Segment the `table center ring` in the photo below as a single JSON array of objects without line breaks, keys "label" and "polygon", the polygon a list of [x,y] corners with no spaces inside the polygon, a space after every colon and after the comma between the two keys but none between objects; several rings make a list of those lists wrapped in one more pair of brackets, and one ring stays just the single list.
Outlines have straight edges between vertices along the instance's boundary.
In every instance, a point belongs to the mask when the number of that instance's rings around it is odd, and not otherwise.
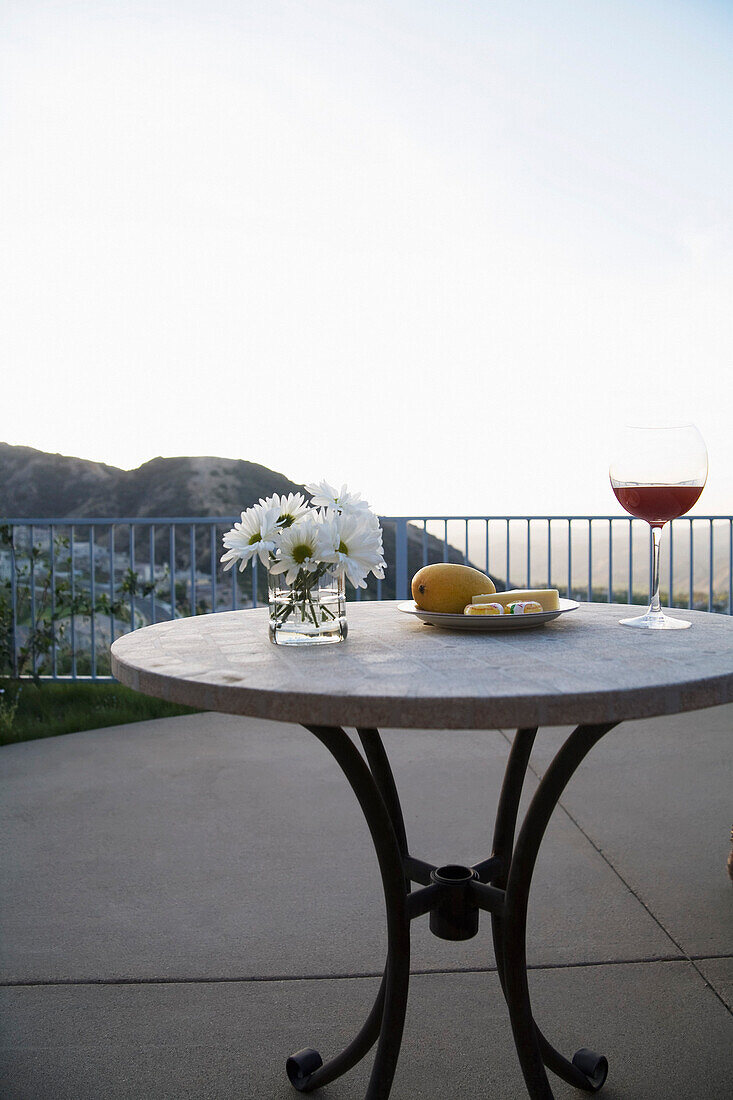
[{"label": "table center ring", "polygon": [[434,908],[430,910],[429,925],[431,932],[438,938],[455,941],[473,938],[477,934],[479,925],[479,908],[469,893],[468,886],[471,881],[478,880],[478,874],[474,868],[456,864],[449,864],[435,868],[430,875],[432,882],[442,887],[441,897]]}]

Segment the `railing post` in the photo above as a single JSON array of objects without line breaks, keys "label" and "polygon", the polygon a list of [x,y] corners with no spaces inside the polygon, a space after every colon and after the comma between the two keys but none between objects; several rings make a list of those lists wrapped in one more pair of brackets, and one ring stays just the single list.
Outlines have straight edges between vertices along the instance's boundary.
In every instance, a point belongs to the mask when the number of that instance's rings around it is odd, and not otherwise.
[{"label": "railing post", "polygon": [[407,543],[407,519],[398,517],[395,522],[395,594],[397,599],[406,600],[408,596],[408,566]]},{"label": "railing post", "polygon": [[56,640],[57,636],[56,619],[56,594],[55,557],[55,532],[54,525],[49,526],[49,559],[50,581],[51,619],[52,639],[51,644],[52,666],[52,677],[55,681],[57,677],[57,657]]},{"label": "railing post", "polygon": [[15,543],[15,528],[10,526],[10,568],[11,602],[12,611],[11,616],[12,648],[12,657],[13,677],[17,678],[19,674],[18,615],[18,589],[16,568]]},{"label": "railing post", "polygon": [[715,557],[713,546],[713,542],[715,535],[712,518],[708,519],[709,525],[709,536],[710,542],[708,548],[708,609],[711,613],[713,602],[713,577]]},{"label": "railing post", "polygon": [[37,661],[37,653],[35,641],[37,628],[36,615],[35,567],[34,541],[35,543],[34,527],[31,523],[29,527],[29,548],[30,588],[30,626],[32,643],[31,644],[32,669],[34,677],[37,673],[38,666]]},{"label": "railing post", "polygon": [[74,681],[77,677],[77,655],[76,638],[75,615],[76,591],[75,566],[75,525],[72,524],[70,528],[70,555],[69,559],[70,567],[70,590],[71,598],[70,621],[71,661],[71,676]]}]

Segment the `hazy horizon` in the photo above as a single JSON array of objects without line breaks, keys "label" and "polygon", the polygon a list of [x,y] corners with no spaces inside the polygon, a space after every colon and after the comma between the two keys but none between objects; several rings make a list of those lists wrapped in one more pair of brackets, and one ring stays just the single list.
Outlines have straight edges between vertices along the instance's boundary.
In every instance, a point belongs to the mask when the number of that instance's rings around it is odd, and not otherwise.
[{"label": "hazy horizon", "polygon": [[[442,525],[444,517],[453,516],[461,529],[465,519],[470,519],[480,522],[488,518],[495,518],[500,521],[509,518],[521,521],[529,517],[540,523],[548,519],[560,521],[566,520],[569,516],[581,522],[590,517],[598,520],[612,518],[616,520],[630,520],[630,516],[617,502],[615,496],[611,493],[613,503],[607,510],[590,513],[575,512],[571,513],[507,512],[461,513],[454,511],[441,512],[431,511],[418,512],[414,509],[388,513],[383,509],[375,509],[385,517],[402,517],[417,521],[437,517],[436,522]],[[224,455],[188,455],[154,456],[133,467],[119,467],[111,463],[81,455],[62,455],[58,452],[41,452],[43,453],[95,462],[128,472],[133,472],[150,462],[164,458],[177,459],[219,459],[239,461],[236,457]],[[719,513],[711,513],[700,507],[700,502],[685,515],[675,522],[681,527],[688,517],[700,519],[714,518],[723,521],[730,521],[733,511],[729,509]],[[452,531],[456,524],[452,524],[449,539],[452,545],[461,548],[465,537]],[[472,534],[471,539],[472,547],[471,556],[482,555],[475,549],[482,537]],[[526,542],[526,535],[512,533],[512,541],[518,544]],[[280,474],[297,484],[301,484],[289,475],[288,470],[275,470],[271,472]],[[646,531],[644,520],[634,519],[634,527]],[[433,524],[430,529],[437,537],[442,538],[441,528],[434,528]],[[11,444],[11,446],[32,446],[28,444]],[[553,535],[553,540],[557,538],[557,531]],[[0,440],[0,444],[8,442]],[[231,514],[236,514],[236,508]]]}]

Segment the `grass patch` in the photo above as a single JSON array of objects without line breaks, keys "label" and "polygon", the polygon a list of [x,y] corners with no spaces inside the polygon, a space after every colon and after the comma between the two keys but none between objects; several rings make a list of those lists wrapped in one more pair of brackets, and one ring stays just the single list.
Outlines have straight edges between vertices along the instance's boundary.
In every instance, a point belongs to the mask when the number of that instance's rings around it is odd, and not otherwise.
[{"label": "grass patch", "polygon": [[197,713],[194,709],[143,695],[117,683],[43,682],[39,687],[31,681],[22,681],[19,692],[17,682],[0,679],[0,689],[5,689],[0,696],[0,745],[15,743],[113,725],[120,725],[151,719]]}]

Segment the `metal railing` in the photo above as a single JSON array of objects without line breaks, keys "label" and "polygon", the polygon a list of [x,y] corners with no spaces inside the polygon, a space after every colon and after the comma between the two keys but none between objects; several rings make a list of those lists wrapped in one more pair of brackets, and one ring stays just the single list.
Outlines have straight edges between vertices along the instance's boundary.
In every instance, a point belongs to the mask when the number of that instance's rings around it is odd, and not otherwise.
[{"label": "metal railing", "polygon": [[[0,675],[33,675],[52,678],[109,679],[109,645],[117,637],[133,628],[182,616],[254,606],[267,600],[266,571],[256,561],[243,573],[222,571],[222,535],[240,516],[217,517],[90,519],[9,519],[0,525]],[[384,581],[371,578],[367,589],[348,593],[352,599],[403,599],[409,596],[409,579],[423,565],[438,561],[465,562],[493,575],[499,587],[556,587],[566,596],[582,600],[642,604],[647,601],[650,575],[650,537],[647,523],[622,516],[406,516],[381,518],[388,568]],[[667,525],[663,535],[661,588],[663,604],[733,614],[733,516],[685,517]]]}]

